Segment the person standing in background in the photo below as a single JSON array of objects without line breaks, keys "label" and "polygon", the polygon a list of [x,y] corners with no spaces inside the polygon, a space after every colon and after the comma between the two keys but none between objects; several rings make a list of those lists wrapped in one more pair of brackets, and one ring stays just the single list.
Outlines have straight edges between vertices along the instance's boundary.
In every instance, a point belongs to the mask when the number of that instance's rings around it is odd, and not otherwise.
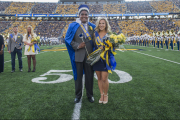
[{"label": "person standing in background", "polygon": [[0,73],[4,71],[4,41],[3,36],[0,35]]},{"label": "person standing in background", "polygon": [[19,65],[19,69],[22,73],[23,70],[21,69],[23,68],[22,61],[22,53],[23,43],[24,45],[23,40],[23,36],[19,33],[18,32],[18,27],[16,26],[13,27],[13,32],[15,33],[11,34],[10,34],[9,38],[8,47],[9,52],[11,55],[11,59],[12,69],[11,73],[15,72],[15,62],[16,52],[18,56]]}]

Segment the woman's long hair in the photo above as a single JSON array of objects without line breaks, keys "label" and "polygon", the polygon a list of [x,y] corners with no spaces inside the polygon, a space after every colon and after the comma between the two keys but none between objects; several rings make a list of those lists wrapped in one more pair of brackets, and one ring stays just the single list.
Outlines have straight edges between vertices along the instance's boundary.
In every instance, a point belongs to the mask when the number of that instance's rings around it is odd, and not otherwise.
[{"label": "woman's long hair", "polygon": [[109,24],[108,20],[104,17],[99,17],[97,21],[96,22],[96,26],[95,31],[99,32],[100,31],[99,26],[100,19],[101,20],[105,20],[106,24],[106,28],[105,29],[107,33],[111,32],[111,26]]},{"label": "woman's long hair", "polygon": [[[31,25],[28,25],[27,29],[29,28],[31,28],[31,38],[34,38],[34,33],[33,29]],[[28,40],[28,36],[29,36],[28,30],[27,30],[26,37],[27,41]]]}]

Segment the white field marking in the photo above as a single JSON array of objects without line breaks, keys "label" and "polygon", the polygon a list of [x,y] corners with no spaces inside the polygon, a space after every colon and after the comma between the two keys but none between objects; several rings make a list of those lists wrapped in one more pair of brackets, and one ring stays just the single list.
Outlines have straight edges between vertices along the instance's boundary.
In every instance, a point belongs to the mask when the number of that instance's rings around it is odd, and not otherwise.
[{"label": "white field marking", "polygon": [[83,93],[84,89],[85,77],[83,74],[83,79],[82,80],[83,82],[82,95],[80,102],[75,104],[74,111],[73,110],[72,120],[79,120],[80,118],[80,111],[82,104]]},{"label": "white field marking", "polygon": [[149,51],[151,51],[150,49]]},{"label": "white field marking", "polygon": [[117,48],[118,51],[123,52],[125,51],[118,49]]},{"label": "white field marking", "polygon": [[161,50],[156,50],[159,51]]},{"label": "white field marking", "polygon": [[145,55],[159,59],[170,62],[177,64],[180,64],[180,63],[173,61],[162,58],[154,56],[147,54],[135,51],[132,52],[134,52]]},{"label": "white field marking", "polygon": [[[72,78],[73,80],[73,76],[68,74],[64,74],[63,72],[70,72],[73,70],[51,70],[41,75],[40,76],[42,77],[37,77],[32,79],[31,81],[36,83],[47,84],[52,84],[66,82],[71,80]],[[52,81],[44,81],[42,80],[47,80],[47,77],[44,76],[48,76],[46,75],[56,75],[60,77],[56,80]]]},{"label": "white field marking", "polygon": [[[114,70],[114,71],[119,77],[119,81],[112,81],[109,79],[108,78],[109,83],[114,83],[116,84],[120,83],[124,83],[128,82],[132,80],[132,76],[128,73],[120,70]],[[97,80],[98,79],[96,74],[94,74],[94,76]]]}]

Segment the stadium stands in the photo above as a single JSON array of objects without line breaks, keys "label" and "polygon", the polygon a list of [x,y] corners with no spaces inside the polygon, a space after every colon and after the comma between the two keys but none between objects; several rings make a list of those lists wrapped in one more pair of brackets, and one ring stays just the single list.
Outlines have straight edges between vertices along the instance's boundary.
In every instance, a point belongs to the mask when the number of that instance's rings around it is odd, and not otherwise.
[{"label": "stadium stands", "polygon": [[125,4],[104,4],[103,7],[103,11],[107,13],[108,14],[121,14],[126,12],[126,8]]},{"label": "stadium stands", "polygon": [[12,3],[10,2],[0,2],[0,11],[5,11],[6,8],[10,6],[9,5]]},{"label": "stadium stands", "polygon": [[111,27],[112,32],[114,32],[118,34],[120,33],[118,25],[116,20],[109,20],[109,23]]},{"label": "stadium stands", "polygon": [[125,3],[127,4],[127,9],[131,11],[131,13],[152,13],[152,9],[150,4],[148,3],[150,2],[129,2]]},{"label": "stadium stands", "polygon": [[123,33],[128,36],[139,35],[146,34],[144,33],[150,34],[150,33],[149,29],[145,26],[141,20],[124,20],[122,21],[118,21],[118,24]]},{"label": "stadium stands", "polygon": [[90,14],[100,14],[103,10],[103,5],[101,4],[97,4],[99,5],[88,5],[90,12]]},{"label": "stadium stands", "polygon": [[41,36],[50,38],[51,37],[59,37],[59,35],[60,35],[62,31],[65,26],[65,22],[63,21],[42,21],[42,23],[41,21],[37,27],[36,27],[34,31],[36,32],[36,34]]},{"label": "stadium stands", "polygon": [[[147,13],[158,12],[162,13],[167,12],[179,12],[180,1],[176,0],[171,1],[165,1],[137,2],[114,3],[113,2],[107,3],[103,3],[95,4],[97,3],[88,4],[91,14],[114,14],[137,13]],[[0,32],[7,32],[12,33],[12,26],[17,25],[19,26],[19,33],[24,34],[26,30],[26,26],[30,24],[38,35],[46,37],[65,37],[66,32],[69,24],[73,22],[75,18],[59,19],[46,19],[46,22],[44,18],[39,21],[33,20],[35,21],[29,21],[29,18],[22,19],[20,18],[16,18],[15,22],[11,20],[14,18],[2,18],[1,16],[0,20],[3,22],[0,22]],[[144,20],[123,20],[113,19],[109,20],[110,25],[113,33],[115,31],[118,35],[121,31],[128,36],[132,36],[136,34],[139,35],[147,33],[147,34],[151,34],[152,31],[159,31],[173,29],[177,32],[180,26],[180,20],[172,19],[153,19],[151,20],[148,19]],[[27,13],[38,14],[51,14],[55,13],[60,14],[78,14],[78,8],[79,4],[73,4],[45,3],[39,3],[17,2],[0,2],[0,12],[7,14],[23,14]],[[91,22],[95,24],[96,20],[93,18]],[[62,21],[55,21],[60,20]]]},{"label": "stadium stands", "polygon": [[158,20],[144,20],[144,24],[148,27],[148,29],[158,32],[156,31],[159,31],[166,30],[164,31],[169,30],[175,27],[175,24],[171,21],[173,20],[160,19]]},{"label": "stadium stands", "polygon": [[76,4],[70,5],[62,5],[60,4],[57,6],[56,13],[61,14],[76,14],[78,11],[78,6],[80,5],[74,5]]},{"label": "stadium stands", "polygon": [[12,22],[8,21],[0,21],[0,32],[2,32],[6,29],[11,26]]},{"label": "stadium stands", "polygon": [[180,8],[180,1],[178,0],[172,0],[172,3],[173,1],[175,5]]},{"label": "stadium stands", "polygon": [[10,33],[8,34],[13,33],[13,26],[17,25],[18,27],[18,31],[19,33],[24,35],[26,32],[27,26],[30,25],[33,27],[34,30],[37,25],[38,27],[39,21],[34,22],[30,21],[25,22],[23,21],[17,21],[13,23],[12,23],[11,27],[10,27],[4,31],[2,32],[5,33]]},{"label": "stadium stands", "polygon": [[40,14],[38,13],[43,14],[50,14],[54,13],[57,5],[56,3],[36,3],[34,7],[32,9],[32,13],[35,14]]},{"label": "stadium stands", "polygon": [[73,22],[71,21],[64,21],[66,22],[66,26],[64,28],[62,37],[65,38],[65,37],[69,24]]},{"label": "stadium stands", "polygon": [[149,2],[151,6],[155,9],[157,10],[155,11],[160,13],[163,12],[168,12],[166,13],[171,12],[179,12],[179,8],[176,6],[170,1],[152,1],[154,2]]},{"label": "stadium stands", "polygon": [[10,6],[6,8],[5,13],[8,14],[22,14],[26,13],[31,10],[31,9],[34,4],[35,3],[21,2],[12,2]]}]

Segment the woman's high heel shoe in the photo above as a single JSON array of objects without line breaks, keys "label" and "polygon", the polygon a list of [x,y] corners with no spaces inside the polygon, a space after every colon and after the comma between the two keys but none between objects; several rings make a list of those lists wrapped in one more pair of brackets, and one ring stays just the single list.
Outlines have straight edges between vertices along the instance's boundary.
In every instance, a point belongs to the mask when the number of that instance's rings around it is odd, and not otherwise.
[{"label": "woman's high heel shoe", "polygon": [[35,72],[36,69],[34,67],[32,72]]},{"label": "woman's high heel shoe", "polygon": [[103,101],[103,104],[107,104],[108,102],[108,93],[107,95],[103,95],[107,97],[107,101]]},{"label": "woman's high heel shoe", "polygon": [[30,69],[29,67],[28,72],[31,72],[31,68]]},{"label": "woman's high heel shoe", "polygon": [[[99,103],[103,103],[103,101],[99,100]],[[103,94],[105,93],[101,94],[101,95],[105,95]]]}]

